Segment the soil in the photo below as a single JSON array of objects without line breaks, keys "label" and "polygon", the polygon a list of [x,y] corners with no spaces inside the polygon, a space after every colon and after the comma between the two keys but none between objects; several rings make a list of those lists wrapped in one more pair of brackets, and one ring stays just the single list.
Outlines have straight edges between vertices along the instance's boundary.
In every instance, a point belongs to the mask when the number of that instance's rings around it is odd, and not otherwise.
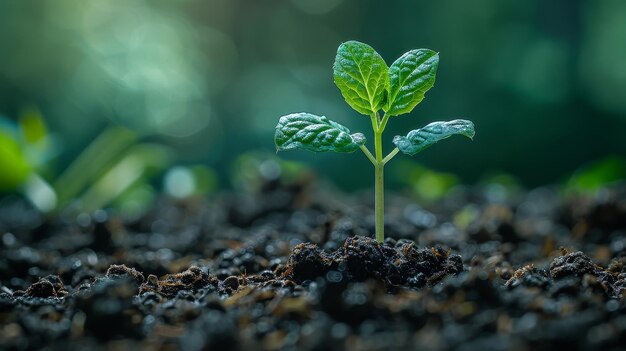
[{"label": "soil", "polygon": [[421,204],[404,196],[387,196],[386,241],[381,246],[371,238],[374,230],[370,193],[348,197],[305,178],[285,183],[278,181],[265,182],[257,193],[227,193],[203,199],[176,200],[162,196],[142,218],[127,220],[112,211],[100,210],[90,214],[66,211],[44,218],[16,196],[0,198],[0,349],[88,349],[283,350],[438,350],[447,349],[470,350],[614,350],[626,348],[626,184],[603,189],[592,195],[562,195],[555,187],[515,193],[498,186],[460,187],[440,201]]}]

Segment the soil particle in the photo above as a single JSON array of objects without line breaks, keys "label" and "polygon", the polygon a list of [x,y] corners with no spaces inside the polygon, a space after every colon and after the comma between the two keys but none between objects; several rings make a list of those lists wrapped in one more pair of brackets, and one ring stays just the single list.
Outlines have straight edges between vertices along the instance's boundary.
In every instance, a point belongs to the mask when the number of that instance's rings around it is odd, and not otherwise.
[{"label": "soil particle", "polygon": [[126,267],[128,266],[121,264],[123,265],[111,265],[108,269],[105,276],[108,277],[115,277],[128,276],[135,280],[135,282],[139,285],[143,284],[145,280],[144,275],[136,270],[137,269]]},{"label": "soil particle", "polygon": [[210,286],[217,287],[219,280],[214,276],[210,275],[204,270],[197,266],[193,266],[181,273],[165,276],[161,281],[155,275],[150,275],[145,283],[140,286],[139,293],[141,294],[148,291],[153,291],[170,298],[176,296],[180,291],[187,290],[193,291]]},{"label": "soil particle", "polygon": [[54,297],[63,297],[68,294],[62,281],[59,277],[54,275],[50,275],[34,283],[25,291],[25,295],[33,297],[47,298]]},{"label": "soil particle", "polygon": [[239,278],[235,276],[230,276],[224,280],[222,284],[225,290],[226,289],[230,289],[229,291],[232,295],[232,292],[237,290],[240,287]]},{"label": "soil particle", "polygon": [[325,275],[328,271],[332,269],[336,262],[327,254],[316,245],[311,243],[303,243],[297,245],[293,248],[292,252],[288,259],[284,272],[282,274],[283,277],[290,279],[298,283],[308,280],[312,280],[320,276]]},{"label": "soil particle", "polygon": [[554,259],[550,265],[550,271],[551,275],[554,279],[558,279],[569,276],[582,276],[585,274],[593,274],[599,272],[599,267],[596,266],[589,257],[582,252],[578,251],[576,252],[568,253]]},{"label": "soil particle", "polygon": [[622,256],[624,257],[618,257],[612,260],[609,265],[607,269],[610,272],[614,274],[626,273],[626,256]]},{"label": "soil particle", "polygon": [[545,270],[537,269],[533,264],[529,264],[519,269],[514,272],[512,277],[508,279],[504,285],[510,288],[514,288],[520,285],[523,285],[527,287],[534,287],[545,288],[551,284],[550,276]]},{"label": "soil particle", "polygon": [[626,274],[620,273],[624,268],[624,261],[622,257],[614,259],[606,270],[595,263],[590,257],[579,251],[571,252],[561,249],[562,255],[552,260],[549,273],[530,264],[522,267],[514,272],[513,276],[503,284],[511,289],[521,286],[529,288],[534,287],[547,290],[551,296],[576,296],[583,291],[592,291],[606,298],[623,298],[626,285]]},{"label": "soil particle", "polygon": [[382,272],[384,269],[385,258],[382,247],[373,238],[356,236],[347,239],[344,244],[341,260],[345,262],[348,278],[354,281],[363,281],[368,278],[379,279],[383,278]]}]

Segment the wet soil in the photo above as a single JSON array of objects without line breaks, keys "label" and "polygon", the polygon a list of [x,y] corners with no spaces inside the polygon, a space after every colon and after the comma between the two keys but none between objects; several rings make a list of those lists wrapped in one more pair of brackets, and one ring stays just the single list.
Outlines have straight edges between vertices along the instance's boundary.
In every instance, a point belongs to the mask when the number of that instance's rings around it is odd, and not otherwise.
[{"label": "wet soil", "polygon": [[0,200],[0,349],[93,349],[278,350],[450,350],[616,350],[626,348],[626,186],[615,186],[590,195],[563,195],[553,187],[515,193],[496,185],[457,189],[444,199],[427,204],[391,194],[387,200],[386,242],[380,246],[371,238],[374,227],[370,193],[348,197],[303,179],[286,184],[268,181],[257,193],[231,193],[180,201],[161,196],[148,213],[131,221],[112,211],[81,213],[68,210],[46,219],[18,198],[7,196]]}]

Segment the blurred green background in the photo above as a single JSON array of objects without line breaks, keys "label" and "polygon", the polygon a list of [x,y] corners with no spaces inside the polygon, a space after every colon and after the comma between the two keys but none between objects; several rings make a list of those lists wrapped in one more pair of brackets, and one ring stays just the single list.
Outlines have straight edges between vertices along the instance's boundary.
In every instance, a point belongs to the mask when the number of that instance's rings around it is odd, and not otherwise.
[{"label": "blurred green background", "polygon": [[[372,0],[266,0],[56,1],[0,0],[0,115],[7,121],[36,124],[38,112],[43,116],[51,140],[41,148],[54,150],[43,176],[58,175],[70,165],[107,126],[121,125],[137,133],[140,140],[168,147],[168,165],[188,164],[209,166],[221,180],[230,177],[234,159],[251,150],[274,153],[273,130],[280,115],[305,111],[327,116],[368,136],[371,132],[369,119],[348,108],[333,83],[331,66],[339,43],[353,39],[371,44],[390,64],[406,50],[425,47],[440,52],[441,60],[436,85],[412,114],[393,118],[386,131],[387,150],[391,150],[391,138],[432,121],[465,118],[473,120],[478,128],[474,143],[455,137],[411,159],[404,155],[397,158],[458,176],[463,182],[473,183],[486,175],[501,172],[512,174],[527,187],[562,181],[582,165],[609,155],[623,156],[626,149],[626,0],[577,1],[503,0],[376,1]],[[348,191],[372,186],[371,165],[362,154],[314,154],[295,150],[278,155],[283,159],[302,162]],[[400,184],[406,161],[389,163],[389,187]],[[111,146],[104,138],[78,168],[89,169],[89,159]],[[143,155],[148,148],[130,156],[151,160],[146,166],[159,165],[161,155]]]}]

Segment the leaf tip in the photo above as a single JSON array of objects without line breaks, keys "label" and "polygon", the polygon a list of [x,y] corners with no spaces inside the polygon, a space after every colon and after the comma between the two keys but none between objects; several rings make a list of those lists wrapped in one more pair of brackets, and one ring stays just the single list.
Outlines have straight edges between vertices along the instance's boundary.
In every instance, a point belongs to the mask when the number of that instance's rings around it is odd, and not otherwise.
[{"label": "leaf tip", "polygon": [[351,135],[351,136],[354,142],[355,143],[360,146],[365,144],[366,140],[366,138],[364,134],[362,133],[355,133]]}]

